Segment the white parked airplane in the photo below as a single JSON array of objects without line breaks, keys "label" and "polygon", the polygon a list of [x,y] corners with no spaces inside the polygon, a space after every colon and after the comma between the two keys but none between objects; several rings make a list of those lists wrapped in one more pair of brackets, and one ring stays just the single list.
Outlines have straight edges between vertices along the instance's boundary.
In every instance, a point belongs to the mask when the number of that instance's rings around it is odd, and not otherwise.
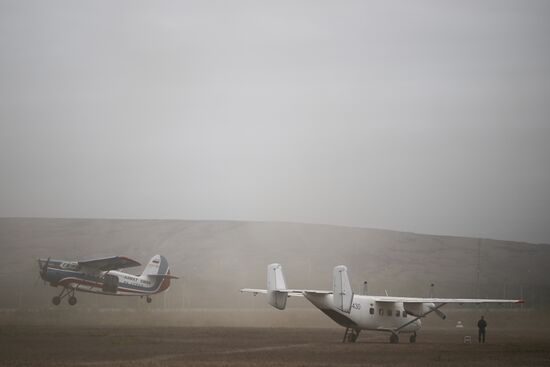
[{"label": "white parked airplane", "polygon": [[151,295],[159,293],[169,288],[171,279],[178,279],[170,274],[170,270],[166,258],[161,255],[154,255],[147,265],[141,275],[133,275],[119,271],[119,269],[140,266],[140,262],[121,256],[81,261],[76,261],[45,259],[38,259],[39,273],[44,281],[55,287],[61,286],[62,290],[59,295],[52,298],[53,305],[59,305],[62,299],[68,296],[68,303],[74,306],[77,302],[75,291],[122,296],[145,296],[148,303],[152,301]]},{"label": "white parked airplane", "polygon": [[353,294],[347,273],[347,269],[345,265],[336,266],[333,271],[333,291],[298,289],[288,289],[285,282],[281,264],[269,264],[267,270],[267,289],[241,289],[242,292],[267,294],[269,305],[284,311],[288,297],[304,297],[329,317],[340,325],[346,328],[343,341],[355,342],[361,330],[381,331],[390,333],[390,343],[399,343],[399,333],[407,333],[411,334],[409,339],[412,344],[416,341],[416,333],[421,327],[421,319],[433,312],[443,319],[447,316],[439,309],[449,303],[464,304],[486,304],[523,303],[524,300],[424,298],[359,295]]}]

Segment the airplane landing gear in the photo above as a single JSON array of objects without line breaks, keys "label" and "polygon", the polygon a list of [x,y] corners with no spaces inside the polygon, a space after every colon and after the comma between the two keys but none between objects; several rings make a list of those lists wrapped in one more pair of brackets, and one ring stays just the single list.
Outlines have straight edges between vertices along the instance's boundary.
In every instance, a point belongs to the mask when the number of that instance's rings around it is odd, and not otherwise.
[{"label": "airplane landing gear", "polygon": [[146,299],[147,303],[151,303],[152,302],[152,298],[148,296],[147,297]]},{"label": "airplane landing gear", "polygon": [[361,330],[351,329],[350,331],[350,328],[346,328],[346,331],[342,342],[344,342],[355,343],[359,335]]},{"label": "airplane landing gear", "polygon": [[359,335],[359,331],[352,330],[352,331],[348,336],[348,342],[355,343]]},{"label": "airplane landing gear", "polygon": [[399,343],[399,338],[397,334],[392,333],[392,335],[390,337],[390,343],[396,344],[394,343]]},{"label": "airplane landing gear", "polygon": [[409,339],[410,343],[415,343],[416,341],[416,333],[413,333],[410,337]]},{"label": "airplane landing gear", "polygon": [[67,288],[63,288],[61,292],[58,296],[54,296],[52,299],[52,303],[56,306],[58,306],[63,298],[69,296],[68,301],[68,302],[71,306],[76,304],[77,300],[75,296],[74,297],[75,289]]}]

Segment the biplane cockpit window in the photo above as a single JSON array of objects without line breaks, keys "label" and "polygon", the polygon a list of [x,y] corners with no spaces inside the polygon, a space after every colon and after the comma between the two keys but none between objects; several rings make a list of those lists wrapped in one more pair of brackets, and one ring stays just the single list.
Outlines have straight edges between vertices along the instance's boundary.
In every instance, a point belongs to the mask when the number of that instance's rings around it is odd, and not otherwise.
[{"label": "biplane cockpit window", "polygon": [[60,264],[60,268],[68,270],[76,271],[80,270],[80,266],[78,262],[63,262]]}]

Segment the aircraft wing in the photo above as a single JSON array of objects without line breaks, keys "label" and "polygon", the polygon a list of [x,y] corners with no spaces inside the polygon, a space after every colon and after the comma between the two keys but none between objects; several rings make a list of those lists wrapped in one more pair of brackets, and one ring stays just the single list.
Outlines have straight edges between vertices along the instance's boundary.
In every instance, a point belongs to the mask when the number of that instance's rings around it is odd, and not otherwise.
[{"label": "aircraft wing", "polygon": [[524,303],[524,300],[497,299],[477,299],[443,298],[428,298],[406,297],[378,296],[374,296],[374,302],[382,302],[393,303],[397,302],[406,303],[442,303],[449,304],[447,303],[464,304],[482,304],[491,303],[495,304],[508,303]]},{"label": "aircraft wing", "polygon": [[[277,291],[275,292],[287,293],[289,297],[303,297],[303,294],[306,293],[328,294],[332,294],[334,292],[330,291],[315,290],[295,289],[279,289],[274,291]],[[249,293],[253,293],[254,295],[261,294],[267,294],[267,290],[265,289],[253,289],[245,288],[240,290],[242,291],[240,292]]]},{"label": "aircraft wing", "polygon": [[142,265],[138,262],[129,258],[120,256],[115,256],[113,257],[90,260],[80,261],[77,262],[82,266],[83,266],[103,271],[113,270],[134,267]]}]

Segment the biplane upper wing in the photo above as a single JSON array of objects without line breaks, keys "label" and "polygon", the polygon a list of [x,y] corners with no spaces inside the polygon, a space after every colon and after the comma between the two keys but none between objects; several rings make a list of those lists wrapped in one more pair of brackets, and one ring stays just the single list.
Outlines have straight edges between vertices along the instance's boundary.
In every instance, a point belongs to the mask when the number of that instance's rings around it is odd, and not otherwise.
[{"label": "biplane upper wing", "polygon": [[77,262],[82,266],[99,270],[104,271],[140,266],[141,264],[138,262],[129,258],[120,256],[111,257],[98,259],[79,261]]}]

